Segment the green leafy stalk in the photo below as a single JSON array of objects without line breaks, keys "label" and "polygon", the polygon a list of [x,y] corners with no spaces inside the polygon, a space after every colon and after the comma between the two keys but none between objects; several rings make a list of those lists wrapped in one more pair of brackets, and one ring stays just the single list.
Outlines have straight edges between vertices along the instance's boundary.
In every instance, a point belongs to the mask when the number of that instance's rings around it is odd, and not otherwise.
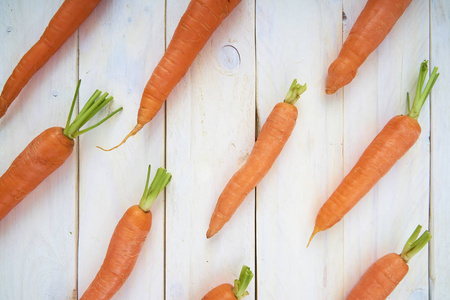
[{"label": "green leafy stalk", "polygon": [[427,230],[418,238],[420,232],[423,226],[419,225],[418,225],[413,233],[407,241],[400,255],[405,262],[406,263],[415,255],[428,243],[432,236],[431,235]]},{"label": "green leafy stalk", "polygon": [[149,164],[147,176],[146,183],[143,195],[140,201],[139,206],[144,212],[148,212],[151,208],[154,202],[158,196],[170,181],[173,176],[163,168],[158,169],[154,178],[149,187],[151,167]]},{"label": "green leafy stalk", "polygon": [[240,278],[235,280],[234,285],[233,292],[237,299],[240,300],[242,299],[249,294],[246,290],[249,284],[253,277],[253,274],[249,267],[244,265],[241,270],[241,272],[239,277]]},{"label": "green leafy stalk", "polygon": [[116,110],[107,116],[97,123],[85,129],[80,131],[80,128],[85,124],[104,107],[113,100],[113,97],[108,97],[108,93],[103,93],[98,90],[95,91],[79,113],[75,118],[73,122],[70,123],[76,101],[79,91],[81,80],[79,80],[72,103],[66,125],[63,132],[68,138],[73,139],[84,133],[89,131],[97,127],[117,113],[122,110],[122,107]]},{"label": "green leafy stalk", "polygon": [[423,86],[425,82],[426,75],[428,71],[428,61],[426,60],[421,63],[416,91],[416,93],[411,107],[410,105],[409,94],[407,94],[408,110],[408,116],[409,116],[415,119],[418,119],[421,110],[427,98],[439,75],[437,72],[438,68],[435,66],[426,85],[424,89]]},{"label": "green leafy stalk", "polygon": [[297,83],[297,79],[294,79],[284,100],[284,102],[294,105],[299,98],[302,93],[306,91],[307,87],[306,83],[303,85]]}]

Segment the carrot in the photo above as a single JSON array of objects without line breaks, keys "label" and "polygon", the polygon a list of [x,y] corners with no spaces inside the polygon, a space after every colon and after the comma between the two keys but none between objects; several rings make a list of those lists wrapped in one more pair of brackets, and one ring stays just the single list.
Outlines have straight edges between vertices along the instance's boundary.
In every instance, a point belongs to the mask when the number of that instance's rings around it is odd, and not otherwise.
[{"label": "carrot", "polygon": [[146,184],[144,192],[139,204],[130,207],[125,213],[117,225],[112,236],[104,261],[96,276],[81,298],[80,300],[99,300],[110,299],[122,286],[131,273],[136,263],[139,254],[152,225],[152,215],[150,211],[151,207],[159,194],[171,180],[171,174],[162,168],[159,168],[150,186],[148,187],[151,167],[149,165]]},{"label": "carrot", "polygon": [[230,284],[223,284],[216,287],[207,293],[201,300],[234,300],[238,299],[239,300],[250,294],[246,290],[249,284],[253,277],[253,273],[251,271],[249,267],[244,265],[241,270],[239,278],[240,279],[236,279],[234,283],[234,287]]},{"label": "carrot", "polygon": [[316,218],[313,232],[308,243],[310,243],[314,235],[331,227],[342,219],[344,215],[360,201],[371,189],[392,167],[416,142],[421,132],[421,128],[417,120],[421,109],[439,75],[435,67],[425,88],[423,89],[425,78],[428,71],[427,60],[421,64],[415,99],[410,109],[409,93],[407,94],[408,110],[408,115],[399,115],[392,118],[366,149],[350,172],[345,177],[341,183],[321,208]]},{"label": "carrot", "polygon": [[82,134],[98,126],[123,108],[118,109],[96,124],[86,129],[79,131],[80,128],[96,114],[99,110],[112,101],[113,97],[108,97],[108,93],[103,94],[97,90],[89,100],[71,124],[70,122],[80,86],[79,80],[65,128],[59,127],[54,127],[47,129],[30,142],[27,146],[12,163],[8,169],[0,178],[0,221],[18,204],[46,178],[54,171],[62,165],[72,152],[74,145],[73,139]]},{"label": "carrot", "polygon": [[65,0],[61,6],[50,21],[44,32],[40,38],[21,59],[4,85],[0,98],[0,118],[5,114],[8,108],[31,78],[56,52],[64,43],[77,29],[91,13],[101,0]]},{"label": "carrot", "polygon": [[267,173],[279,155],[292,132],[294,128],[298,114],[297,108],[294,105],[300,96],[306,89],[306,85],[297,84],[297,80],[294,80],[283,102],[276,104],[263,126],[252,151],[244,165],[231,178],[221,194],[218,200],[210,221],[209,228],[206,235],[208,239],[214,235],[227,223],[248,194],[262,179]]},{"label": "carrot", "polygon": [[368,0],[368,1],[352,28],[336,60],[330,65],[326,82],[326,94],[334,94],[338,89],[350,83],[356,75],[358,69],[366,59],[381,43],[393,27],[397,21],[409,5],[412,0]]},{"label": "carrot", "polygon": [[391,253],[386,255],[379,259],[373,264],[369,268],[364,274],[356,285],[352,290],[346,300],[381,300],[386,299],[406,275],[409,269],[407,262],[425,246],[431,238],[431,235],[427,230],[417,239],[422,227],[419,225],[408,240],[403,249],[401,254]]},{"label": "carrot", "polygon": [[98,147],[105,151],[110,151],[122,145],[129,137],[133,136],[143,128],[143,126],[152,120],[160,109],[172,90],[183,77],[200,51],[213,33],[221,23],[242,0],[191,0],[177,27],[165,53],[153,72],[145,87],[141,100],[137,118],[137,123],[130,133],[126,136],[120,144],[108,150]]}]

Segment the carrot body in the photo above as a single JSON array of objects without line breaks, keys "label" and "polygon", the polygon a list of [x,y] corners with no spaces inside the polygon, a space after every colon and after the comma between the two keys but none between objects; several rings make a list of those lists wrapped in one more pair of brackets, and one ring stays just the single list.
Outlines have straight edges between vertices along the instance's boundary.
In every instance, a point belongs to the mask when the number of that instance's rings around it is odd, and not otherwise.
[{"label": "carrot body", "polygon": [[202,299],[203,300],[235,300],[237,299],[233,292],[233,285],[227,283],[218,286],[213,289],[206,294]]},{"label": "carrot body", "polygon": [[356,75],[358,69],[366,59],[379,45],[384,39],[411,2],[413,0],[368,0],[368,1],[352,28],[341,50],[337,59],[330,65],[326,82],[326,93],[331,94],[335,92],[340,88],[351,82]]},{"label": "carrot body", "polygon": [[256,186],[268,172],[283,148],[294,128],[298,114],[297,108],[291,104],[281,102],[276,105],[268,117],[266,122],[263,126],[252,151],[244,165],[231,178],[221,194],[212,215],[207,234],[207,238],[211,237],[219,231],[230,219],[250,191],[256,187]]},{"label": "carrot body", "polygon": [[346,300],[383,300],[388,297],[408,272],[409,268],[403,259],[397,253],[390,253],[377,260],[374,264],[372,264],[349,294]]},{"label": "carrot body", "polygon": [[366,195],[370,190],[415,143],[420,135],[421,129],[419,123],[415,119],[408,116],[399,115],[391,119],[382,130],[375,138],[363,153],[358,161],[349,173],[321,208],[316,218],[315,224],[314,233],[328,229],[340,221],[345,214],[358,203],[360,199]]},{"label": "carrot body", "polygon": [[31,78],[50,58],[76,30],[92,12],[101,0],[65,0],[61,6],[50,21],[44,32],[38,41],[21,59],[6,82],[0,97],[0,118],[4,115],[7,109],[18,95],[23,88]]},{"label": "carrot body", "polygon": [[48,176],[64,163],[73,150],[74,142],[63,134],[63,128],[59,127],[52,127],[43,132],[29,143],[26,147],[13,162],[6,172],[0,178],[0,221]]},{"label": "carrot body", "polygon": [[127,210],[116,227],[110,242],[105,259],[100,269],[95,278],[81,298],[85,300],[97,300],[110,299],[119,290],[131,273],[136,263],[137,259],[147,235],[150,230],[152,222],[152,216],[151,212],[144,212],[138,205],[134,205]]}]

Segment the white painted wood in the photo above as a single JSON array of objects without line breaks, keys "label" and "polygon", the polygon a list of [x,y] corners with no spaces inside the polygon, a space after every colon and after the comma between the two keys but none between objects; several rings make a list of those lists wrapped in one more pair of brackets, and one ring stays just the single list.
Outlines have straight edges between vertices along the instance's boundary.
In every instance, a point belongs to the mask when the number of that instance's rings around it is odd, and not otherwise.
[{"label": "white painted wood", "polygon": [[[164,50],[164,1],[102,1],[91,19],[80,28],[80,78],[84,81],[83,90],[80,96],[80,104],[84,104],[95,89],[106,90],[115,98],[108,112],[122,106],[125,110],[100,127],[82,137],[80,143],[80,220],[78,293],[80,298],[94,278],[102,263],[113,232],[118,222],[129,207],[139,203],[144,190],[148,164],[152,164],[153,176],[159,166],[164,166],[164,109],[134,137],[129,139],[127,143],[114,151],[106,153],[94,147],[98,145],[110,147],[118,143],[136,124],[137,112],[144,87]],[[151,210],[153,215],[152,227],[132,273],[127,281],[113,299],[139,299],[145,295],[151,295],[155,299],[164,299],[164,195],[159,196]]]},{"label": "white painted wood", "polygon": [[[232,283],[238,275],[243,264],[247,265],[255,272],[255,253],[254,192],[250,193],[228,224],[224,226],[220,232],[209,240],[206,239],[206,231],[218,197],[229,179],[247,157],[254,143],[255,127],[255,97],[254,6],[253,1],[242,1],[219,27],[202,50],[184,78],[174,90],[167,100],[167,167],[173,174],[172,184],[167,188],[166,235],[166,299],[199,299],[212,288],[223,283]],[[167,1],[167,42],[169,42],[178,22],[188,5],[188,1]],[[255,299],[255,281],[252,281],[248,290],[251,296],[245,299]]]},{"label": "white painted wood", "polygon": [[450,77],[450,25],[450,2],[442,0],[438,1],[432,0],[431,5],[431,53],[430,62],[431,66],[438,66],[440,75],[431,96],[431,194],[430,217],[430,227],[433,238],[430,245],[430,293],[431,299],[445,299],[450,293],[450,267],[447,262],[448,258],[447,251],[450,247],[449,233],[450,229],[450,205],[448,200],[450,189],[450,178],[449,171],[450,163],[448,157],[450,150],[450,136],[448,130],[450,126],[450,104],[448,100],[450,92],[448,84]]},{"label": "white painted wood", "polygon": [[[76,213],[77,149],[62,166],[57,170],[7,215],[0,223],[0,299],[72,299],[73,291],[76,287]],[[72,36],[65,44],[30,81],[10,108],[0,122],[0,174],[4,173],[15,158],[33,138],[49,127],[65,125],[76,83],[76,36]],[[22,56],[39,38],[53,15],[63,1],[46,1],[45,5],[32,1],[8,1],[0,1],[0,84],[1,88]]]}]

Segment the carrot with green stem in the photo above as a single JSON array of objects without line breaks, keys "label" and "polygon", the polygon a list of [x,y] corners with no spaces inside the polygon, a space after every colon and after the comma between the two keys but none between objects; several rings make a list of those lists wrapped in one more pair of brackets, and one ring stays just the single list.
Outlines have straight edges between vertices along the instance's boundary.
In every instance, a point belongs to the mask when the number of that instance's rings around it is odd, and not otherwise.
[{"label": "carrot with green stem", "polygon": [[351,82],[356,75],[358,69],[368,57],[382,42],[411,2],[413,0],[368,0],[366,5],[353,26],[336,60],[330,65],[326,82],[326,94],[332,94],[342,87]]},{"label": "carrot with green stem", "polygon": [[5,114],[8,108],[31,78],[57,51],[64,43],[78,28],[97,6],[100,0],[65,0],[61,6],[52,18],[44,32],[40,38],[21,59],[4,85],[0,98],[0,118]]},{"label": "carrot with green stem", "polygon": [[234,281],[234,286],[230,284],[226,283],[218,286],[213,289],[206,294],[202,299],[203,300],[240,300],[250,294],[246,290],[249,284],[253,277],[253,274],[249,267],[244,265],[241,270],[239,278]]},{"label": "carrot with green stem", "polygon": [[96,276],[81,298],[80,300],[101,300],[110,299],[123,285],[131,273],[135,265],[143,245],[152,225],[152,215],[150,210],[154,202],[159,195],[170,181],[172,176],[164,168],[159,168],[150,186],[149,183],[151,167],[149,165],[144,192],[139,204],[130,207],[125,213],[117,225],[112,236],[104,261]]},{"label": "carrot with green stem", "polygon": [[214,235],[227,223],[248,194],[262,179],[267,173],[279,155],[291,134],[295,126],[298,114],[295,104],[299,97],[306,89],[306,85],[300,85],[295,78],[283,102],[276,104],[263,126],[252,151],[244,165],[231,178],[221,194],[218,200],[210,221],[209,228],[206,235],[208,239]]},{"label": "carrot with green stem", "polygon": [[143,91],[137,118],[137,123],[130,133],[126,136],[120,144],[108,150],[98,147],[106,152],[114,149],[125,143],[128,138],[134,135],[142,129],[144,125],[151,121],[159,111],[172,90],[183,77],[200,51],[213,33],[222,22],[242,0],[191,0],[175,31],[172,39],[169,44],[165,53],[153,72]]},{"label": "carrot with green stem", "polygon": [[423,88],[428,70],[427,61],[425,61],[421,64],[416,92],[412,106],[410,106],[409,93],[407,95],[408,111],[408,115],[398,115],[391,119],[366,149],[350,172],[345,177],[341,183],[320,209],[315,221],[315,227],[308,243],[308,246],[315,234],[331,227],[341,220],[347,212],[357,204],[372,188],[394,165],[416,142],[421,132],[421,128],[418,122],[418,118],[421,110],[429,94],[439,75],[435,66],[425,87]]},{"label": "carrot with green stem", "polygon": [[409,260],[421,250],[428,243],[432,236],[427,230],[418,238],[420,232],[422,227],[418,225],[414,232],[406,243],[400,255],[395,253],[391,253],[384,256],[371,265],[358,282],[347,297],[347,300],[384,300],[391,294],[408,272],[409,268],[407,264]]},{"label": "carrot with green stem", "polygon": [[71,124],[71,120],[77,97],[81,81],[79,81],[74,96],[65,128],[59,127],[54,127],[47,129],[30,142],[27,146],[12,163],[8,169],[0,178],[0,221],[18,204],[46,178],[54,171],[61,166],[73,151],[74,143],[74,139],[80,135],[89,131],[98,126],[121,110],[123,108],[119,108],[99,122],[83,130],[79,130],[84,125],[105,106],[113,100],[112,96],[96,90]]}]

